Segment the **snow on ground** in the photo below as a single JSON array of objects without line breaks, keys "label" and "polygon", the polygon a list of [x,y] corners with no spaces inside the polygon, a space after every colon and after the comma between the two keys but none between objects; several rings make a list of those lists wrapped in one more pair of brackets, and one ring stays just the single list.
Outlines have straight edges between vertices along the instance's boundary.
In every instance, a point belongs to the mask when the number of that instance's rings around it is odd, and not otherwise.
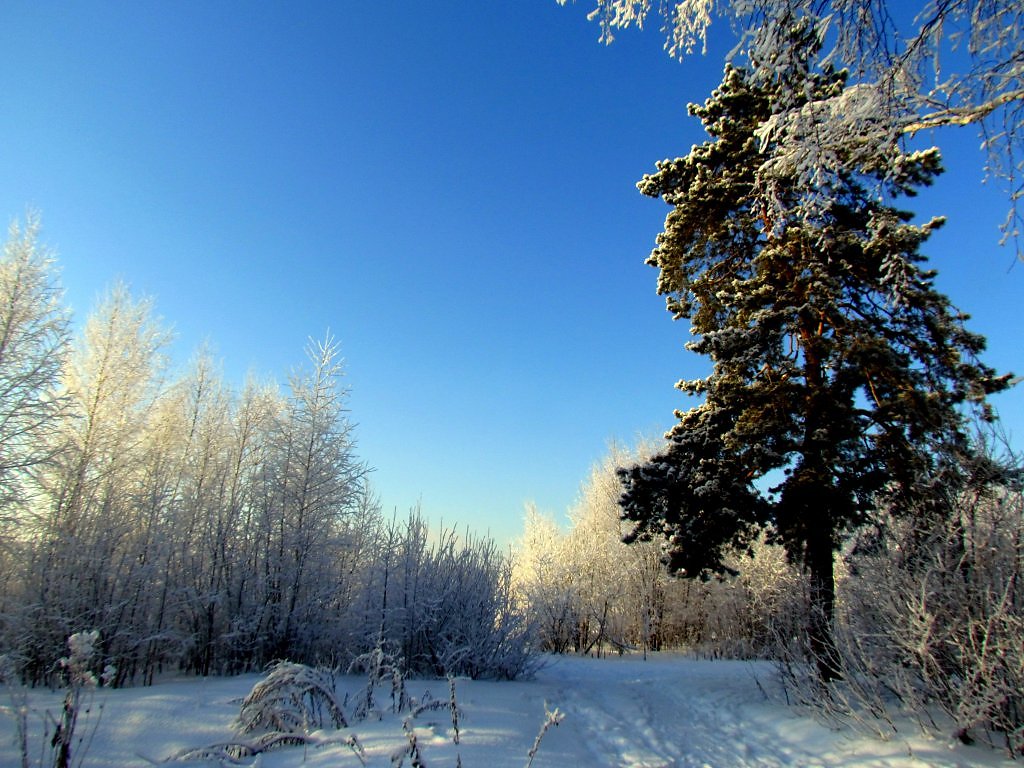
[{"label": "snow on ground", "polygon": [[[565,714],[560,725],[547,731],[533,765],[537,768],[599,766],[638,768],[811,768],[869,766],[890,768],[1019,766],[993,749],[927,738],[909,724],[888,742],[858,732],[830,729],[802,712],[785,707],[770,664],[729,661],[700,661],[675,654],[654,654],[647,661],[637,657],[601,659],[569,657],[553,659],[532,681],[504,682],[456,680],[457,700],[462,711],[459,746],[452,744],[452,725],[448,709],[425,712],[414,723],[426,766],[455,766],[457,755],[465,768],[522,768],[549,706]],[[101,718],[83,766],[146,766],[183,750],[230,739],[240,702],[260,676],[177,680],[146,688],[96,692],[91,719],[102,703]],[[358,723],[351,729],[365,749],[367,766],[391,766],[391,755],[408,744],[399,715],[385,714],[381,718]],[[324,747],[289,747],[243,762],[269,768],[300,766],[361,766],[351,747],[337,741]],[[13,718],[0,714],[0,766],[20,766]],[[33,712],[29,726],[41,732],[40,711],[59,712],[60,693],[29,691]],[[410,681],[409,693],[420,698],[427,689],[435,698],[448,699],[447,681]],[[341,677],[338,688],[353,695],[364,684],[358,677]],[[42,752],[37,738],[31,764],[36,765]],[[387,690],[379,691],[378,705],[389,704]],[[9,704],[9,691],[0,690],[0,703]],[[318,733],[325,740],[349,734]]]}]

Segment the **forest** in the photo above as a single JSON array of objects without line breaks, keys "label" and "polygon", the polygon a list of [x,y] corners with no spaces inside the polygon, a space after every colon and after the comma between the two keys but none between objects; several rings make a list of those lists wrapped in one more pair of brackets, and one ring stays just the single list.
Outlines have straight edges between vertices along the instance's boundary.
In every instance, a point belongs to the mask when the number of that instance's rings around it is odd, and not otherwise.
[{"label": "forest", "polygon": [[148,685],[170,674],[229,675],[262,670],[277,659],[344,669],[375,651],[412,676],[529,679],[546,653],[620,657],[682,648],[704,658],[775,659],[793,698],[839,716],[887,719],[897,711],[917,712],[925,728],[937,706],[965,741],[982,732],[1001,734],[1012,753],[1020,750],[1024,656],[1021,606],[1024,601],[1024,501],[1015,455],[991,426],[973,437],[991,462],[945,491],[941,518],[880,514],[846,543],[837,562],[836,663],[848,685],[825,690],[803,660],[814,655],[806,631],[811,592],[806,573],[767,532],[725,559],[720,573],[697,579],[671,575],[658,540],[625,542],[632,527],[620,508],[625,467],[643,465],[665,447],[654,439],[628,449],[615,445],[582,483],[566,529],[550,516],[528,507],[522,537],[506,552],[490,539],[450,529],[432,532],[415,510],[403,518],[385,516],[372,494],[370,467],[357,453],[337,343],[330,338],[308,344],[305,363],[286,384],[251,381],[239,392],[226,385],[209,355],[200,350],[179,377],[168,372],[168,333],[153,319],[153,306],[116,284],[74,337],[37,219],[11,224],[0,269],[4,324],[2,346],[4,509],[0,625],[5,679],[34,686],[59,686],[68,679],[69,636],[94,631],[87,667],[109,687]]},{"label": "forest", "polygon": [[226,385],[209,355],[200,350],[179,378],[167,372],[168,333],[154,320],[151,302],[134,299],[123,285],[115,285],[72,340],[54,272],[33,220],[10,228],[2,265],[4,327],[0,347],[3,447],[2,643],[20,678],[32,685],[57,683],[69,635],[86,630],[99,632],[99,653],[114,685],[146,684],[168,669],[208,676],[260,669],[274,659],[345,663],[380,644],[392,647],[417,672],[516,677],[529,662],[525,615],[513,599],[509,561],[493,542],[450,530],[430,533],[415,511],[403,519],[385,518],[371,491],[368,466],[357,454],[337,345],[330,337],[311,344],[287,386],[251,381],[239,392]]}]

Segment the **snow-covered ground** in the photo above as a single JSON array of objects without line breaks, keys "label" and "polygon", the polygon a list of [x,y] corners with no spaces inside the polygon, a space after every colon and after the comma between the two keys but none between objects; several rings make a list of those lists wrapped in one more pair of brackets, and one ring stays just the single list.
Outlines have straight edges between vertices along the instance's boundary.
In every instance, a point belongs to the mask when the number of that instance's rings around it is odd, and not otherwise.
[{"label": "snow-covered ground", "polygon": [[[560,725],[547,731],[533,765],[541,766],[681,767],[746,768],[883,766],[890,768],[1020,766],[993,749],[928,738],[909,725],[887,742],[857,732],[831,729],[773,699],[782,697],[770,665],[731,661],[700,661],[674,654],[656,654],[645,660],[636,657],[597,659],[571,657],[554,659],[529,682],[455,681],[461,716],[459,746],[452,743],[452,722],[446,708],[420,714],[414,724],[426,766],[455,766],[458,756],[464,768],[521,768],[545,718],[545,706],[565,714]],[[102,703],[100,722],[85,757],[84,766],[146,766],[188,748],[230,740],[240,701],[261,676],[176,680],[145,688],[96,692],[90,717],[93,722]],[[339,740],[324,747],[288,747],[243,762],[270,768],[290,766],[360,766],[354,751]],[[408,744],[399,715],[356,723],[352,729],[365,749],[366,765],[391,766],[391,755]],[[0,716],[0,767],[20,765],[13,718]],[[31,691],[31,727],[40,732],[42,710],[59,711],[60,694]],[[447,681],[410,681],[409,692],[418,697],[428,690],[435,698],[448,699]],[[341,677],[338,689],[353,694],[364,684],[358,677]],[[9,703],[8,691],[0,690],[0,703]],[[381,690],[378,701],[388,704],[387,691]],[[32,765],[42,754],[36,746]],[[320,732],[323,741],[337,735]]]}]

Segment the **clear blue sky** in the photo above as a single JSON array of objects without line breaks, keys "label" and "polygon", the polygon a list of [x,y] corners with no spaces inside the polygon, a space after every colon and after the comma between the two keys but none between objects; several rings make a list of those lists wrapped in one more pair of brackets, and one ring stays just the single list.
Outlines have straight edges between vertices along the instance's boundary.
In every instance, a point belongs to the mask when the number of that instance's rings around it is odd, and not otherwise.
[{"label": "clear blue sky", "polygon": [[[403,512],[418,501],[434,524],[444,520],[507,539],[518,534],[526,500],[554,513],[563,512],[610,440],[631,443],[638,434],[657,435],[673,423],[672,408],[689,406],[671,384],[704,374],[704,362],[683,351],[688,328],[671,321],[655,291],[656,271],[643,264],[668,208],[637,193],[633,184],[661,158],[684,155],[704,134],[684,106],[704,99],[721,78],[719,53],[676,63],[664,56],[657,31],[624,34],[609,48],[598,44],[584,4],[562,8],[552,0],[498,2],[46,2],[11,0],[0,9],[0,213],[8,222],[32,207],[42,212],[45,241],[58,251],[69,302],[81,320],[103,290],[118,278],[156,301],[158,313],[177,331],[174,354],[182,362],[205,340],[212,343],[231,382],[240,384],[249,370],[282,381],[301,360],[306,339],[331,330],[342,342],[361,454],[376,469],[374,481],[386,508]],[[1019,372],[1023,268],[997,241],[1007,202],[997,189],[983,186],[978,137],[969,130],[937,136],[951,171],[913,205],[922,215],[947,214],[951,221],[928,248],[944,288],[990,340],[989,363]],[[1024,396],[1018,391],[995,399],[1019,445],[1024,429]]]}]

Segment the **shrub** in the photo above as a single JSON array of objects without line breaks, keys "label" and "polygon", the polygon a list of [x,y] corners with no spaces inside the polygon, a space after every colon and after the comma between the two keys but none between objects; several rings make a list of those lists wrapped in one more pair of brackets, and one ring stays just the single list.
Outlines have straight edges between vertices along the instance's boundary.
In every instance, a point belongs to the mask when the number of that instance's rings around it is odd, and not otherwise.
[{"label": "shrub", "polygon": [[272,666],[267,677],[255,685],[243,702],[238,719],[238,731],[244,734],[262,730],[287,734],[301,733],[331,725],[336,728],[347,727],[348,723],[341,705],[336,698],[334,676],[329,670],[283,661]]}]

